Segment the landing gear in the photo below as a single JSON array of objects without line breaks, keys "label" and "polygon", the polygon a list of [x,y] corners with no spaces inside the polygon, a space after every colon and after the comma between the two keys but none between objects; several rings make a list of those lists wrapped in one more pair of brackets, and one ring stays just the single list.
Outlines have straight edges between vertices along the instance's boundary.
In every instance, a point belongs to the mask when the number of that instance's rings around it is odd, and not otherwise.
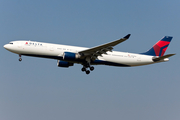
[{"label": "landing gear", "polygon": [[20,59],[19,57],[19,61],[22,61],[21,55],[19,55]]},{"label": "landing gear", "polygon": [[[90,71],[93,71],[94,69],[93,65],[92,67],[90,63],[92,62],[91,61],[90,57],[86,57],[85,60],[86,61],[82,64],[83,66],[82,70],[81,68],[82,72],[85,72],[86,74],[90,74]],[[89,71],[88,69],[89,67]]]},{"label": "landing gear", "polygon": [[91,72],[88,70],[87,69],[86,74],[89,74]]},{"label": "landing gear", "polygon": [[22,58],[19,58],[19,61],[22,61]]},{"label": "landing gear", "polygon": [[85,70],[86,72],[86,68],[84,66],[81,70],[84,72]]},{"label": "landing gear", "polygon": [[[94,67],[92,66],[89,65],[91,64],[84,64],[82,70],[81,68],[82,72],[86,72],[86,74],[90,74],[91,73],[89,72],[94,70]],[[90,70],[87,70],[88,67]]]},{"label": "landing gear", "polygon": [[91,65],[90,70],[93,71],[94,69],[93,65],[92,67]]}]

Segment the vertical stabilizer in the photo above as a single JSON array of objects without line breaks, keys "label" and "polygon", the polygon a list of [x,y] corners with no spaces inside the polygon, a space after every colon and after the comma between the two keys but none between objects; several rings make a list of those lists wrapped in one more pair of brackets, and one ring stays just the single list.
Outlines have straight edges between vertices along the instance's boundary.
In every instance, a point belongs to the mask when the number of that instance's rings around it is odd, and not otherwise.
[{"label": "vertical stabilizer", "polygon": [[146,55],[159,56],[163,56],[169,45],[173,37],[167,36],[164,37],[154,45],[151,49],[144,53],[142,53]]}]

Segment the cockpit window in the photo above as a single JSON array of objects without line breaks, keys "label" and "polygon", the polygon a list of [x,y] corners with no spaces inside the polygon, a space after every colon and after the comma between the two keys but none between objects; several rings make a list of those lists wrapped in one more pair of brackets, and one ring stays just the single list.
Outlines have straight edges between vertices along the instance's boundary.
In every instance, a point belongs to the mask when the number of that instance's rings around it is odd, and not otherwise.
[{"label": "cockpit window", "polygon": [[8,44],[12,44],[14,43],[10,43]]}]

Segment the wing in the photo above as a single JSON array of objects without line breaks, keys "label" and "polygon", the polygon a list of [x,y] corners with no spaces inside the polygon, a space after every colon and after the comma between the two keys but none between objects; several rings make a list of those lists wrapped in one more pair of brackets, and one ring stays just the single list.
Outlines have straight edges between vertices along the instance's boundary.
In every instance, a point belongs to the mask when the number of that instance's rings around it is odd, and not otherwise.
[{"label": "wing", "polygon": [[86,50],[80,51],[79,50],[79,55],[80,53],[83,57],[83,58],[88,56],[93,60],[95,60],[98,56],[102,56],[102,54],[108,54],[105,52],[112,51],[113,47],[122,42],[126,40],[130,37],[130,34],[129,34],[124,37],[118,40],[113,41],[102,45],[91,48]]}]

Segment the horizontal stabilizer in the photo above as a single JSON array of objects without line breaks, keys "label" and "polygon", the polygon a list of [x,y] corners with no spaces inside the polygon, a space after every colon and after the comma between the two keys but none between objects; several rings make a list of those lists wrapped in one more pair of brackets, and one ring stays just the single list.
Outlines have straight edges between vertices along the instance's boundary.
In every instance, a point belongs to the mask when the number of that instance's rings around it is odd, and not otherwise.
[{"label": "horizontal stabilizer", "polygon": [[153,57],[153,61],[156,62],[161,60],[165,60],[163,59],[168,58],[176,54],[169,54],[164,56],[158,57]]}]

